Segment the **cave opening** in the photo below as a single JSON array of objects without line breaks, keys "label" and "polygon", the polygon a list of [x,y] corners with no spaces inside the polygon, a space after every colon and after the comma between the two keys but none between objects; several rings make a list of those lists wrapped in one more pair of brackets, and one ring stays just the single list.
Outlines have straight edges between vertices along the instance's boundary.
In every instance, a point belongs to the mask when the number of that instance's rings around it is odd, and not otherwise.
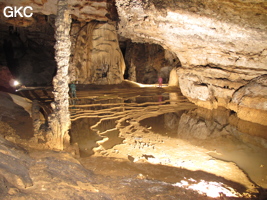
[{"label": "cave opening", "polygon": [[133,42],[129,39],[122,38],[120,41],[120,47],[122,50],[126,66],[126,69],[124,75],[125,79],[133,81],[144,84],[158,84],[158,77],[162,77],[164,85],[169,83],[170,75],[171,70],[181,67],[181,63],[179,59],[176,54],[163,48],[162,46],[156,44],[146,43],[137,43]]}]

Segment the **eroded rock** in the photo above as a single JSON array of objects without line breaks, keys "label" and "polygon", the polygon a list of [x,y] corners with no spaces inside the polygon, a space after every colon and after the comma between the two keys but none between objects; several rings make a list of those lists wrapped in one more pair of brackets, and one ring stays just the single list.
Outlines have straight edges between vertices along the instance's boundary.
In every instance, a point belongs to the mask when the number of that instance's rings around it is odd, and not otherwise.
[{"label": "eroded rock", "polygon": [[82,199],[110,199],[107,195],[98,191],[92,184],[95,176],[92,172],[86,169],[75,159],[69,153],[49,151],[31,151],[31,153],[13,143],[6,140],[0,135],[0,154],[1,158],[0,163],[0,199],[10,199],[23,198],[27,199],[31,198],[38,199],[73,199],[77,198]]},{"label": "eroded rock", "polygon": [[7,180],[7,182],[19,188],[25,188],[29,187],[33,185],[33,183],[28,170],[33,161],[30,157],[25,150],[6,140],[1,136],[0,137],[0,152],[1,156],[0,167],[0,172],[3,177]]},{"label": "eroded rock", "polygon": [[247,84],[237,90],[236,90],[230,103],[229,107],[237,112],[238,117],[250,121],[265,125],[267,125],[267,119],[266,121],[267,115],[267,74],[263,75],[253,79]]},{"label": "eroded rock", "polygon": [[31,105],[30,100],[21,97],[16,95],[11,95],[7,93],[3,92],[0,92],[0,118],[1,122],[6,123],[15,130],[16,130],[16,134],[19,138],[28,139],[33,136],[33,128],[31,114]]},{"label": "eroded rock", "polygon": [[[266,64],[267,60],[266,53],[267,42],[266,21],[266,10],[262,9],[266,6],[266,2],[246,1],[237,1],[233,2],[225,1],[200,1],[194,0],[189,2],[179,1],[126,1],[118,0],[116,3],[120,19],[119,26],[119,34],[124,37],[129,38],[133,41],[142,43],[147,42],[156,43],[171,51],[176,53],[181,62],[182,66],[178,71],[179,82],[182,93],[186,96],[193,102],[200,106],[212,109],[221,106],[227,107],[235,91],[246,84],[251,80],[266,73],[267,71]],[[250,111],[244,111],[246,115],[250,115]],[[246,104],[242,109],[249,109]],[[249,118],[254,118],[252,114]],[[257,123],[263,123],[259,120]]]}]

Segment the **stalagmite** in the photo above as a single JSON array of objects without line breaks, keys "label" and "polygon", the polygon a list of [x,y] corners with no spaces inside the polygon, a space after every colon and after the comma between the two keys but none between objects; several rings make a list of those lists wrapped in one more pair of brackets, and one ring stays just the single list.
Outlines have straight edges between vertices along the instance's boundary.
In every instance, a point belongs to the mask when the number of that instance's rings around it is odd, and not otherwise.
[{"label": "stalagmite", "polygon": [[55,36],[56,40],[55,49],[55,58],[57,62],[57,73],[53,80],[54,92],[53,90],[54,97],[54,101],[51,105],[53,109],[53,113],[49,117],[49,127],[51,131],[48,135],[48,144],[50,148],[62,150],[64,146],[69,144],[69,138],[68,131],[70,127],[70,116],[68,108],[69,107],[68,94],[69,89],[68,86],[68,82],[69,78],[68,73],[69,64],[70,48],[71,45],[69,33],[70,31],[71,19],[69,13],[67,0],[58,0],[58,11],[56,21],[55,23],[56,27],[56,31]]}]

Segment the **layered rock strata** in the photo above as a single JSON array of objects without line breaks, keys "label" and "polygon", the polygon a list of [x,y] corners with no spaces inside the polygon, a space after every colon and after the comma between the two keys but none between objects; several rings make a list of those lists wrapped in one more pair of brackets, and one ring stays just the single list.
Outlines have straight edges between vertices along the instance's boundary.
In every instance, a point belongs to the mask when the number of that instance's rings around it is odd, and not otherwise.
[{"label": "layered rock strata", "polygon": [[[250,120],[255,117],[250,114],[259,109],[261,113],[253,121],[262,124],[267,124],[266,120],[263,120],[266,115],[267,109],[263,106],[255,108],[248,103],[241,107],[236,103],[237,108],[227,105],[234,99],[233,94],[241,87],[247,84],[253,79],[267,73],[267,69],[266,65],[267,61],[267,14],[265,1],[230,1],[226,0],[222,1],[215,1],[193,0],[185,3],[184,1],[159,1],[154,0],[142,1],[138,0],[132,1],[117,0],[116,3],[120,19],[119,26],[119,34],[124,37],[130,38],[135,42],[147,42],[156,43],[171,51],[176,53],[181,62],[182,66],[177,72],[182,93],[195,103],[201,106],[212,109],[220,106],[224,106],[235,110],[242,119]],[[258,91],[256,96],[260,96],[262,101],[266,104],[267,100],[262,90]],[[249,109],[245,114],[240,114],[244,108]]]}]

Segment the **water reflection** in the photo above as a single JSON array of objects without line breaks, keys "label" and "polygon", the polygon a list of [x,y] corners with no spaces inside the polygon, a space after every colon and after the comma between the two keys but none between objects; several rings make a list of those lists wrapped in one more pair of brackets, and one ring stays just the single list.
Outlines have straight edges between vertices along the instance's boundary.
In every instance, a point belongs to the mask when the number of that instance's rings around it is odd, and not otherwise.
[{"label": "water reflection", "polygon": [[[267,127],[238,119],[235,115],[228,110],[224,109],[220,109],[212,111],[200,108],[186,112],[182,115],[179,122],[177,134],[178,137],[188,141],[195,145],[201,146],[209,150],[209,155],[222,160],[234,162],[250,176],[250,178],[263,187],[267,187],[267,159],[266,161],[267,150],[266,135],[262,134],[267,132]],[[250,129],[243,129],[242,127],[248,126],[249,125]],[[262,135],[265,137],[258,137]]]},{"label": "water reflection", "polygon": [[[122,131],[127,134],[134,134],[140,132],[146,133],[151,132],[170,137],[174,139],[181,139],[190,143],[195,146],[206,148],[208,154],[214,158],[235,163],[248,174],[252,180],[262,187],[267,188],[267,162],[266,158],[267,152],[267,127],[238,119],[235,114],[228,110],[222,108],[215,110],[209,110],[197,107],[189,102],[179,93],[162,93],[162,90],[152,90],[146,89],[146,91],[134,92],[130,90],[123,90],[114,92],[96,91],[84,92],[78,93],[79,99],[71,108],[71,114],[73,122],[71,132],[71,142],[78,143],[82,155],[91,155],[96,152],[102,152],[115,146],[115,145],[123,143],[124,138]],[[133,136],[137,140],[138,136]]]}]

